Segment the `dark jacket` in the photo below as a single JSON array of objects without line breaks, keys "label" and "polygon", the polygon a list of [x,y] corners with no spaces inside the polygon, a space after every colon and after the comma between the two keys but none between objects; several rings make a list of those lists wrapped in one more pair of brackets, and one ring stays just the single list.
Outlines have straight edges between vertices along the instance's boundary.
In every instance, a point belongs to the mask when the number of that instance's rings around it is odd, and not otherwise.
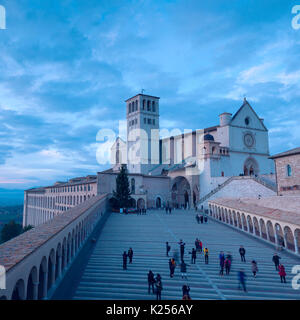
[{"label": "dark jacket", "polygon": [[150,284],[155,283],[154,274],[151,272],[149,272],[148,275],[148,283],[152,283]]},{"label": "dark jacket", "polygon": [[246,252],[244,248],[240,248],[239,251],[240,255],[245,255]]},{"label": "dark jacket", "polygon": [[272,260],[275,264],[279,264],[279,260],[282,258],[277,255],[274,255]]},{"label": "dark jacket", "polygon": [[187,264],[185,263],[181,263],[181,271],[182,273],[186,273],[187,269]]}]

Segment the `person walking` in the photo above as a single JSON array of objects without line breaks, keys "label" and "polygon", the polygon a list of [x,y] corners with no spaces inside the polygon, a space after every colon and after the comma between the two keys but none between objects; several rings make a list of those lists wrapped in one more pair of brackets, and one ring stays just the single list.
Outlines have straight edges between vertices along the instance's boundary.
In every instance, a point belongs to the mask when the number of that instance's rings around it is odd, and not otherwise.
[{"label": "person walking", "polygon": [[225,269],[226,275],[229,275],[230,274],[231,264],[231,260],[227,257],[224,262]]},{"label": "person walking", "polygon": [[200,220],[199,216],[200,215],[196,214],[196,220],[199,225]]},{"label": "person walking", "polygon": [[173,213],[172,212],[172,209],[170,205],[169,210],[169,214]]},{"label": "person walking", "polygon": [[182,240],[182,238],[178,244],[180,245],[180,250],[181,260],[182,262],[184,258],[185,244]]},{"label": "person walking", "polygon": [[157,279],[155,284],[156,288],[156,300],[161,300],[161,292],[163,288],[161,278],[160,278],[158,279]]},{"label": "person walking", "polygon": [[169,253],[171,249],[171,247],[167,241],[166,244],[166,256],[169,257]]},{"label": "person walking", "polygon": [[201,214],[200,219],[201,224],[203,224],[203,214],[202,216]]},{"label": "person walking", "polygon": [[169,207],[168,209],[167,205],[165,209],[166,213],[167,215],[168,213]]},{"label": "person walking", "polygon": [[220,267],[220,272],[219,274],[223,276],[224,266],[225,260],[225,256],[223,251],[221,251],[219,255]]},{"label": "person walking", "polygon": [[190,286],[189,288],[188,284],[186,284],[182,286],[182,294],[183,298],[181,299],[186,300],[191,300],[189,292],[190,292]]},{"label": "person walking", "polygon": [[128,251],[129,262],[131,265],[133,257],[133,251],[131,247]]},{"label": "person walking", "polygon": [[200,251],[199,242],[198,238],[196,238],[195,243],[195,247],[197,252]]},{"label": "person walking", "polygon": [[244,262],[246,262],[245,255],[246,251],[243,246],[240,246],[239,251],[241,257],[241,261]]},{"label": "person walking", "polygon": [[127,251],[124,251],[123,256],[123,270],[127,270],[127,256],[128,256],[126,252]]},{"label": "person walking", "polygon": [[187,280],[188,280],[187,275],[187,267],[188,265],[182,260],[180,267],[181,267],[181,271],[182,279],[185,278]]},{"label": "person walking", "polygon": [[246,291],[247,293],[246,286],[246,275],[243,269],[241,269],[238,273],[238,280],[239,284],[238,285],[238,289],[241,289],[241,285],[242,287],[245,293]]},{"label": "person walking", "polygon": [[174,275],[175,270],[176,266],[176,263],[174,259],[173,258],[169,260],[170,278],[171,276],[171,279]]},{"label": "person walking", "polygon": [[273,256],[272,260],[274,263],[276,271],[280,270],[279,269],[278,267],[279,267],[281,257],[277,255],[276,251]]},{"label": "person walking", "polygon": [[285,267],[281,264],[280,263],[278,267],[280,278],[282,284],[283,282],[286,283],[286,276]]},{"label": "person walking", "polygon": [[257,263],[254,259],[251,263],[251,268],[254,278],[256,278],[256,275],[258,271]]},{"label": "person walking", "polygon": [[152,292],[154,295],[154,285],[155,281],[153,272],[150,270],[148,274],[148,294],[150,294],[150,289],[152,286]]},{"label": "person walking", "polygon": [[196,263],[196,250],[197,249],[193,248],[191,254],[191,263],[194,264]]},{"label": "person walking", "polygon": [[205,247],[204,250],[205,264],[208,264],[209,258],[209,251],[207,247]]}]

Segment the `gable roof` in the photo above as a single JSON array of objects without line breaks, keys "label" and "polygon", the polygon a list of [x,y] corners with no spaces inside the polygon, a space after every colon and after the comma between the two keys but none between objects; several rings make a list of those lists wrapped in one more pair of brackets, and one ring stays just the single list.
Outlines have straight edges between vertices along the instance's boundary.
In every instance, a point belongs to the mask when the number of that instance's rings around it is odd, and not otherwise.
[{"label": "gable roof", "polygon": [[273,159],[274,159],[282,157],[289,156],[293,155],[300,154],[300,147],[296,148],[289,150],[288,151],[276,154],[268,158]]},{"label": "gable roof", "polygon": [[234,115],[231,120],[230,124],[232,123],[237,116],[246,105],[248,105],[251,110],[260,122],[263,127],[267,132],[268,130],[261,119],[257,114],[250,104],[246,99],[245,97],[244,100],[244,101],[242,105]]}]

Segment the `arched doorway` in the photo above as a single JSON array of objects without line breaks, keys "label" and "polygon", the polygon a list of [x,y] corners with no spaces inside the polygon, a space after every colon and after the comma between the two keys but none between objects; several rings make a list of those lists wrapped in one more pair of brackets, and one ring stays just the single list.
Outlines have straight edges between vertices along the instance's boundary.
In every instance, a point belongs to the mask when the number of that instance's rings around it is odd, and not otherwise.
[{"label": "arched doorway", "polygon": [[12,295],[11,300],[24,300],[25,298],[25,285],[23,280],[21,279],[19,280],[18,280],[14,288]]},{"label": "arched doorway", "polygon": [[145,207],[145,202],[143,198],[139,198],[141,199],[138,199],[137,204],[137,208],[140,209],[144,209]]},{"label": "arched doorway", "polygon": [[161,208],[161,199],[162,198],[158,197],[156,199],[156,208]]},{"label": "arched doorway", "polygon": [[172,198],[173,206],[178,208],[183,207],[187,208],[190,207],[191,191],[191,189],[190,184],[186,178],[182,176],[177,176],[173,181],[172,188],[171,193],[172,191]]},{"label": "arched doorway", "polygon": [[36,284],[37,284],[38,279],[37,268],[35,267],[33,267],[28,278],[27,287],[27,300],[30,300],[37,299],[37,292],[34,292]]},{"label": "arched doorway", "polygon": [[259,173],[259,167],[257,162],[254,158],[250,157],[249,158],[248,157],[244,163],[243,171],[245,176],[258,175]]}]

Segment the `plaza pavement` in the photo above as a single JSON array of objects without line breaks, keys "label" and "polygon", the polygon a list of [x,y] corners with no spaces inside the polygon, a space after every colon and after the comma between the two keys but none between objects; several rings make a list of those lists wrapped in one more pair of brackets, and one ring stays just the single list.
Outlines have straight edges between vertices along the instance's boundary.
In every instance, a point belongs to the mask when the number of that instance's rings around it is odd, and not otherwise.
[{"label": "plaza pavement", "polygon": [[[300,299],[300,291],[292,289],[291,282],[292,276],[291,269],[295,264],[300,264],[300,259],[281,252],[281,263],[285,266],[287,274],[287,284],[280,283],[280,279],[272,261],[274,249],[261,241],[213,220],[209,219],[207,224],[197,224],[194,211],[173,210],[171,215],[166,215],[164,210],[148,210],[147,215],[123,214],[113,213],[108,220],[97,241],[72,298],[75,299],[155,299],[154,295],[147,292],[147,274],[150,269],[154,274],[161,273],[163,286],[162,299],[182,299],[182,284],[188,283],[191,289],[190,294],[192,299]],[[188,265],[188,282],[181,279],[180,267],[176,267],[174,279],[169,278],[168,257],[166,257],[165,242],[169,242],[171,246],[170,255],[179,248],[178,242],[181,238],[186,243],[185,260]],[[196,237],[200,239],[210,252],[208,265],[205,265],[203,254],[198,254],[195,266],[190,264],[192,256],[188,253],[193,248]],[[230,251],[233,257],[231,273],[222,277],[219,274],[219,263],[218,256],[221,249],[226,253]],[[133,264],[128,264],[128,270],[122,270],[122,253],[130,247],[134,248]],[[238,290],[237,272],[241,267],[245,270],[247,277],[246,282],[248,293]],[[251,270],[251,259],[257,260],[259,272],[254,280]],[[238,250],[241,244],[246,248],[246,263],[241,262]]]}]

